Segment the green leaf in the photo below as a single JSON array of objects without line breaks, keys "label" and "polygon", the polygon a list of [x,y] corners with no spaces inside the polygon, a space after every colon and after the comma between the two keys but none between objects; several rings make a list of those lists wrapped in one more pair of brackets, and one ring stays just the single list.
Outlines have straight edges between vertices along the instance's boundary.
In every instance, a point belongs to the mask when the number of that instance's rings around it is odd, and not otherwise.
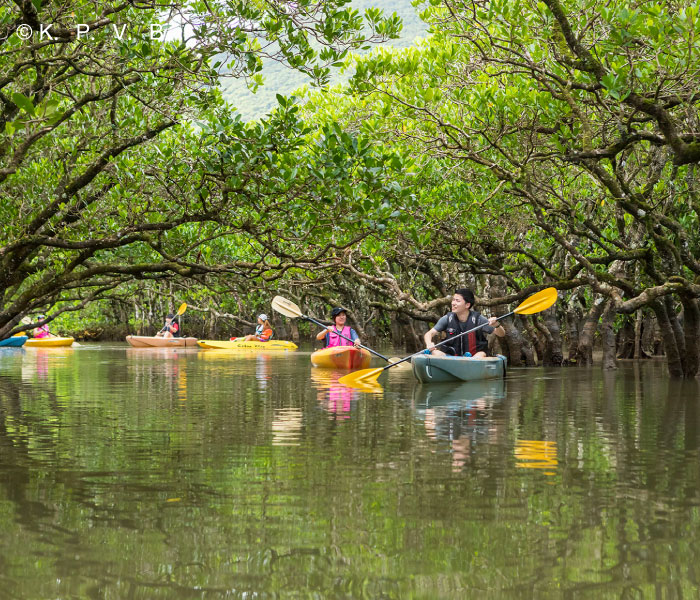
[{"label": "green leaf", "polygon": [[33,116],[35,115],[35,108],[30,98],[18,92],[14,92],[12,95],[12,101],[20,108],[26,112]]}]

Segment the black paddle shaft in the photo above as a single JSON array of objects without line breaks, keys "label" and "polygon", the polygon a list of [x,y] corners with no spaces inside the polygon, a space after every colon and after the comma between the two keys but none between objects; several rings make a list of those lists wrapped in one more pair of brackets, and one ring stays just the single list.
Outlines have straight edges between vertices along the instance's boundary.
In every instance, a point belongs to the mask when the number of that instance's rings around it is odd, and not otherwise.
[{"label": "black paddle shaft", "polygon": [[[483,323],[483,324],[445,340],[433,346],[436,347],[440,346],[448,342],[468,334],[485,327],[489,323]],[[423,353],[424,349],[393,363],[386,366],[381,369],[385,370],[408,360]],[[515,314],[515,310],[510,312],[497,318],[497,321]]]},{"label": "black paddle shaft", "polygon": [[[370,348],[360,344],[359,347],[365,349],[371,353],[389,362],[388,358]],[[304,319],[308,320],[316,324],[325,329],[327,329],[327,326],[320,322],[306,315],[301,314],[300,317]],[[335,331],[338,336],[352,343],[355,343],[351,339]]]}]

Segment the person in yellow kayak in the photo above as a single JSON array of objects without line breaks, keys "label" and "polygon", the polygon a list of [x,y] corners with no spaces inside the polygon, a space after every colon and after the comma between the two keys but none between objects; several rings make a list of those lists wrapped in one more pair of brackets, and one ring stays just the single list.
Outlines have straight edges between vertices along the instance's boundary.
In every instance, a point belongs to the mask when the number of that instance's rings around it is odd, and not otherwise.
[{"label": "person in yellow kayak", "polygon": [[[325,338],[325,347],[346,346],[352,346],[359,347],[361,343],[357,332],[346,324],[347,316],[345,308],[337,307],[331,311],[331,318],[334,324],[329,326],[317,334],[316,339],[321,340]],[[351,342],[337,334],[340,334],[352,340]]]},{"label": "person in yellow kayak", "polygon": [[[44,339],[53,337],[57,337],[50,332],[48,322],[38,327],[33,330],[33,337],[36,339]],[[45,319],[45,315],[37,315],[37,320],[39,321]]]},{"label": "person in yellow kayak", "polygon": [[162,337],[167,339],[180,337],[180,329],[178,319],[175,314],[169,313],[166,317],[164,326],[156,335],[156,337]]},{"label": "person in yellow kayak", "polygon": [[257,325],[254,334],[249,334],[244,337],[244,341],[254,341],[267,342],[273,337],[273,331],[267,315],[262,312],[257,318]]},{"label": "person in yellow kayak", "polygon": [[[452,311],[439,319],[435,326],[424,335],[424,340],[428,351],[434,356],[470,356],[474,358],[485,358],[488,354],[488,342],[485,335],[494,332],[499,337],[505,336],[505,330],[498,322],[496,317],[487,318],[473,310],[475,299],[473,292],[465,287],[455,290],[451,303]],[[446,334],[448,341],[437,348],[431,340],[435,335],[443,330]],[[485,327],[457,338],[461,334],[482,325]]]}]

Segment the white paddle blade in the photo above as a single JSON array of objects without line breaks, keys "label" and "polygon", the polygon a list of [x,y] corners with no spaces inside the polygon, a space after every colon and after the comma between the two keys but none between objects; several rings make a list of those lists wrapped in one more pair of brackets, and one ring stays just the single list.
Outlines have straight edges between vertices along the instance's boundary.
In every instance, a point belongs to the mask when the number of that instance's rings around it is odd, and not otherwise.
[{"label": "white paddle blade", "polygon": [[297,305],[291,301],[281,296],[275,296],[272,301],[272,308],[276,311],[285,316],[291,318],[296,318],[301,316],[301,311]]},{"label": "white paddle blade", "polygon": [[[411,361],[404,361],[397,365],[396,364],[396,369],[399,370],[404,370],[412,368]],[[403,360],[402,358],[396,357],[390,357],[389,359],[389,363],[393,365],[394,364],[399,362]]]}]

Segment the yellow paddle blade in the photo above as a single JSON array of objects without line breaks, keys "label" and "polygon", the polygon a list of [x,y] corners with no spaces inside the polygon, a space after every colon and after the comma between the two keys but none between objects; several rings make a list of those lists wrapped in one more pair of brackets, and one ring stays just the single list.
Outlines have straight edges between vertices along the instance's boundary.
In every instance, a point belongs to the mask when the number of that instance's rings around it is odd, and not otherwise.
[{"label": "yellow paddle blade", "polygon": [[183,315],[187,308],[187,304],[186,303],[182,303],[178,309],[176,315],[178,316]]},{"label": "yellow paddle blade", "polygon": [[540,291],[524,300],[513,312],[517,314],[534,314],[542,311],[553,305],[557,299],[557,292],[556,288],[551,287]]},{"label": "yellow paddle blade", "polygon": [[346,386],[351,388],[360,392],[371,394],[378,396],[383,396],[384,388],[378,382],[374,382],[366,383],[360,382],[350,386]]},{"label": "yellow paddle blade", "polygon": [[272,301],[272,308],[283,315],[292,318],[300,317],[302,313],[298,306],[291,301],[281,296],[275,296]]},{"label": "yellow paddle blade", "polygon": [[338,379],[338,382],[349,387],[364,387],[370,385],[376,385],[378,376],[385,370],[382,368],[372,368],[368,369],[364,369],[352,372]]}]

